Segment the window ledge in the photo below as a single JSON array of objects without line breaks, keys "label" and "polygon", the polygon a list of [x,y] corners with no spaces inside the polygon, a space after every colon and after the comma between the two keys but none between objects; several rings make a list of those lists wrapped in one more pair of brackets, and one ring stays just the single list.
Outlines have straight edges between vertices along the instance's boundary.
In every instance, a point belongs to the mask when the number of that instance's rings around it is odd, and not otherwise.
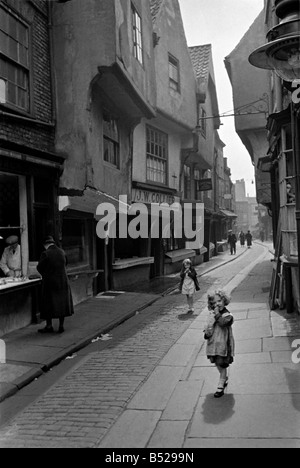
[{"label": "window ledge", "polygon": [[9,292],[13,290],[26,288],[32,286],[37,285],[41,283],[41,279],[33,279],[35,280],[23,279],[13,280],[2,278],[4,279],[0,279],[0,293],[8,291]]},{"label": "window ledge", "polygon": [[154,257],[141,257],[137,258],[132,258],[124,259],[116,261],[113,265],[113,270],[122,270],[142,265],[146,265],[153,264],[154,262]]},{"label": "window ledge", "polygon": [[181,249],[179,250],[168,252],[164,255],[169,258],[166,260],[166,263],[176,263],[180,261],[182,261],[188,258],[192,258],[196,257],[196,253],[195,250],[189,249]]},{"label": "window ledge", "polygon": [[82,277],[87,276],[94,277],[96,278],[99,274],[104,272],[104,270],[79,270],[75,271],[67,272],[67,274],[69,278],[76,279],[81,276]]}]

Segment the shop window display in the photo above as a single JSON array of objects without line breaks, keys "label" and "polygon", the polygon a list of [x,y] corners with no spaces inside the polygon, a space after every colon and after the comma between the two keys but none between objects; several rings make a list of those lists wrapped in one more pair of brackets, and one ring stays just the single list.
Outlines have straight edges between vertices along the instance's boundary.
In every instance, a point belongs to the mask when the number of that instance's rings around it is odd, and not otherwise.
[{"label": "shop window display", "polygon": [[[8,175],[0,172],[0,261],[2,258],[2,268],[0,268],[0,279],[8,276],[6,265],[8,254],[8,247],[10,250],[9,255],[13,255],[15,259],[11,259],[12,263],[16,263],[16,256],[19,255],[19,264],[21,261],[21,253],[20,238],[21,234],[20,219],[19,194],[19,181],[18,176]],[[19,278],[22,274],[19,267],[17,272],[13,275]],[[16,242],[11,242],[12,238],[15,238]]]}]

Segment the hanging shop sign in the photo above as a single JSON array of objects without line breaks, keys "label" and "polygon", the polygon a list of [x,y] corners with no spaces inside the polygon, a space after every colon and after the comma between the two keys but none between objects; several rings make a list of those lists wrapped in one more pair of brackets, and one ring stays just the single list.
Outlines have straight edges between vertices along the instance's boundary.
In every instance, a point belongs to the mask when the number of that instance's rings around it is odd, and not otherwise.
[{"label": "hanging shop sign", "polygon": [[212,183],[212,179],[202,179],[198,181],[198,191],[211,191],[213,188]]}]

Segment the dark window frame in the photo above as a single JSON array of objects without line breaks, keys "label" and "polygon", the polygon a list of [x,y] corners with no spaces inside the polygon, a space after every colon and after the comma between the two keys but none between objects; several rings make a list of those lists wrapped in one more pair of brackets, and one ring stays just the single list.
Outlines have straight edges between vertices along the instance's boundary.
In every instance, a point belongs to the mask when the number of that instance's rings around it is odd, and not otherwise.
[{"label": "dark window frame", "polygon": [[[91,242],[92,237],[92,218],[88,215],[77,212],[71,211],[63,216],[62,231],[62,246],[66,254],[68,262],[67,268],[71,273],[73,269],[80,268],[91,268],[93,262]],[[66,230],[73,233],[74,241],[72,242],[65,240],[70,236],[66,235]],[[80,231],[80,236],[74,236],[76,229],[74,229],[74,224]],[[76,259],[76,255],[82,256]],[[69,225],[67,229],[66,225]],[[72,257],[73,254],[74,260]]]},{"label": "dark window frame", "polygon": [[112,115],[109,111],[105,110],[103,112],[103,158],[104,162],[115,168],[119,170],[120,168],[120,143],[119,126],[117,121]]},{"label": "dark window frame", "polygon": [[203,106],[199,105],[199,125],[200,131],[202,135],[206,140],[207,137],[207,118],[206,120],[207,115],[206,111]]},{"label": "dark window frame", "polygon": [[159,185],[168,186],[168,171],[169,149],[169,138],[167,134],[151,126],[146,125],[146,172],[147,182],[153,183]]},{"label": "dark window frame", "polygon": [[1,16],[0,21],[0,78],[5,82],[5,101],[0,104],[30,115],[31,101],[31,63],[30,30],[30,25],[24,21],[21,17],[11,9],[1,4],[0,9]]},{"label": "dark window frame", "polygon": [[184,199],[189,200],[191,199],[192,193],[192,169],[190,166],[184,165]]},{"label": "dark window frame", "polygon": [[[171,54],[169,52],[168,56],[169,76],[169,85],[172,90],[179,93],[181,92],[180,73],[180,64],[178,59]],[[176,73],[172,73],[175,69]]]},{"label": "dark window frame", "polygon": [[133,3],[131,4],[132,20],[133,45],[133,52],[134,56],[139,63],[143,66],[144,64],[144,59],[143,36],[143,32],[142,17]]}]

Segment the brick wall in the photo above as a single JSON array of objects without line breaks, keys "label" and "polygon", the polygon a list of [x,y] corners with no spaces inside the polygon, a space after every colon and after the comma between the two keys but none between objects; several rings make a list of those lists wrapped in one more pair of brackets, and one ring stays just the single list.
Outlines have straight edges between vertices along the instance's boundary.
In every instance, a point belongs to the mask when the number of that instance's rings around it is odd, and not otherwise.
[{"label": "brick wall", "polygon": [[[31,86],[30,90],[32,106],[29,117],[47,122],[53,121],[52,108],[53,104],[52,99],[51,74],[50,47],[48,29],[48,2],[41,0],[9,0],[1,1],[0,3],[9,6],[31,25],[30,35],[31,37]],[[54,128],[22,121],[17,119],[4,116],[1,115],[0,136],[14,142],[35,148],[46,150],[53,151],[54,147]],[[11,111],[3,105],[0,109],[9,112]]]}]

